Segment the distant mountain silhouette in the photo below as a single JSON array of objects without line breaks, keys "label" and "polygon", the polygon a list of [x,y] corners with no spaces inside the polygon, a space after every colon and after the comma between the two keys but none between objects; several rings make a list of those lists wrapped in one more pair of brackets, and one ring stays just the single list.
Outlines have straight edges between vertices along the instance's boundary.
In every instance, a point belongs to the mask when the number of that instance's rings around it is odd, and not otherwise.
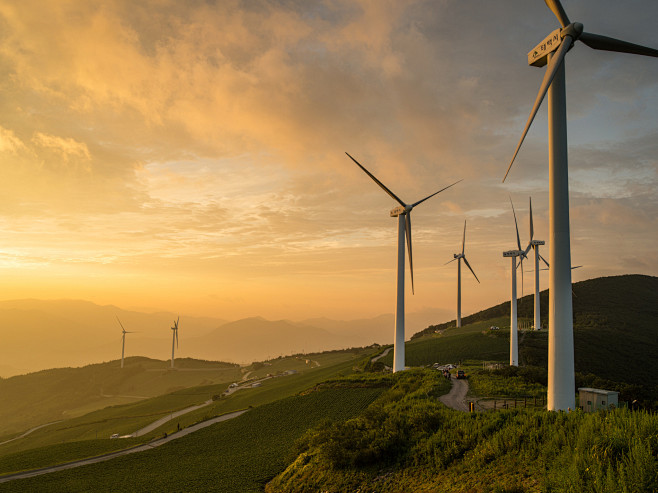
[{"label": "distant mountain silhouette", "polygon": [[[148,313],[126,310],[110,305],[101,306],[87,301],[75,300],[14,300],[0,302],[0,311],[5,337],[0,348],[0,378],[50,368],[79,366],[121,358],[121,329],[116,319],[117,315],[127,331],[134,331],[126,337],[126,356],[144,356],[163,360],[170,358],[172,341],[170,328],[178,313],[166,312]],[[253,317],[231,322],[217,318],[195,317],[181,314],[179,341],[176,357],[188,357],[244,363],[284,355],[370,345],[391,343],[393,336],[393,314],[366,319],[339,321],[326,318],[292,322],[288,320],[269,321],[261,317]],[[411,335],[444,312],[440,310],[424,310],[407,314],[407,335]]]}]

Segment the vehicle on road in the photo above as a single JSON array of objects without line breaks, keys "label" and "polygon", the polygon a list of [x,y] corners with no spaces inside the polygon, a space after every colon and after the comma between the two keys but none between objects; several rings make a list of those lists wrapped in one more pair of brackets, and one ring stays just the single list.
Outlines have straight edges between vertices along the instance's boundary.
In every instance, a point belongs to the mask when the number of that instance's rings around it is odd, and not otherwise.
[{"label": "vehicle on road", "polygon": [[109,437],[112,439],[117,439],[119,438],[119,434],[117,433],[113,434]]},{"label": "vehicle on road", "polygon": [[465,372],[462,370],[458,370],[456,379],[465,379],[466,377]]}]

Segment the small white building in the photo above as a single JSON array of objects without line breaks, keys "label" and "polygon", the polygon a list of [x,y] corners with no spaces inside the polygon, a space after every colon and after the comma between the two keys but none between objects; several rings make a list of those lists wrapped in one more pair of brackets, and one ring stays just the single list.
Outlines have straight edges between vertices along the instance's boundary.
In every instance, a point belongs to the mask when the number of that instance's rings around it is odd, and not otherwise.
[{"label": "small white building", "polygon": [[618,407],[618,392],[591,388],[579,388],[579,405],[584,412],[593,412],[602,409],[608,409],[611,407]]}]

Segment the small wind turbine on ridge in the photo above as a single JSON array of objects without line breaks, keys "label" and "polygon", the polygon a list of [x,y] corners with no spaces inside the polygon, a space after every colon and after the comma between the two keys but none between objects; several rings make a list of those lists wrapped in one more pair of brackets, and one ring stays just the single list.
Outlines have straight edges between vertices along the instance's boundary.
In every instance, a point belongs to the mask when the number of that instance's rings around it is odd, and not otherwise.
[{"label": "small wind turbine on ridge", "polygon": [[126,331],[122,324],[117,315],[117,320],[122,329],[122,349],[121,364],[121,368],[125,367],[124,366],[124,362],[125,344],[126,334],[129,333],[135,333],[131,331]]},{"label": "small wind turbine on ridge", "polygon": [[527,253],[531,249],[535,251],[534,266],[535,287],[534,294],[534,330],[541,330],[540,300],[539,273],[539,260],[542,260],[548,268],[549,266],[548,262],[539,254],[539,246],[546,243],[542,240],[534,240],[534,231],[531,196],[529,202],[529,217],[530,239],[525,251]]},{"label": "small wind turbine on ridge", "polygon": [[405,274],[405,237],[407,244],[411,277],[412,295],[414,291],[412,251],[411,230],[411,212],[414,208],[435,195],[453,186],[461,180],[450,185],[412,204],[406,204],[346,151],[347,156],[355,163],[378,185],[392,198],[401,205],[390,210],[390,217],[398,217],[398,252],[397,275],[397,297],[395,317],[395,329],[393,371],[397,372],[405,369],[405,296],[404,290]]},{"label": "small wind turbine on ridge", "polygon": [[552,32],[528,54],[528,65],[539,67],[547,66],[543,80],[521,137],[505,174],[505,180],[544,98],[548,93],[549,173],[549,221],[550,259],[552,266],[549,270],[549,340],[547,402],[547,410],[562,410],[575,409],[575,381],[570,244],[567,129],[566,115],[565,56],[578,40],[591,48],[599,50],[658,57],[658,50],[600,35],[584,32],[582,23],[570,21],[559,0],[544,0],[559,22],[561,27]]},{"label": "small wind turbine on ridge", "polygon": [[174,366],[174,349],[178,347],[178,328],[179,330],[178,324],[179,320],[179,316],[175,322],[174,320],[174,326],[170,328],[173,330],[172,337],[172,348],[171,367],[173,370]]},{"label": "small wind turbine on ridge", "polygon": [[458,261],[458,273],[457,280],[458,278],[457,293],[457,310],[456,327],[461,327],[461,260],[463,259],[466,265],[472,273],[479,284],[480,281],[468,262],[465,255],[465,241],[466,223],[465,219],[464,226],[462,248],[461,254],[453,254],[454,258],[445,264],[446,265],[456,260]]},{"label": "small wind turbine on ridge", "polygon": [[510,366],[518,366],[518,329],[517,306],[517,288],[516,271],[518,267],[516,258],[521,256],[520,264],[522,265],[523,256],[525,252],[521,247],[520,239],[518,229],[514,208],[510,196],[510,201],[514,216],[517,240],[517,250],[510,250],[503,252],[503,257],[511,258],[511,277],[510,310]]}]

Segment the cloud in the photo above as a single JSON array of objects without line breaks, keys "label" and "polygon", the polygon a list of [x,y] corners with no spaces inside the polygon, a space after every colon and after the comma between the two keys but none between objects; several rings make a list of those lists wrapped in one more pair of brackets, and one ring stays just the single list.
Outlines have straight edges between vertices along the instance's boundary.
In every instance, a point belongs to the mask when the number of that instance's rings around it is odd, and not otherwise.
[{"label": "cloud", "polygon": [[0,127],[0,152],[6,152],[14,154],[18,153],[18,152],[26,149],[25,144],[15,135],[13,131],[2,127]]},{"label": "cloud", "polygon": [[[517,0],[511,2],[331,0],[312,2],[266,0],[105,2],[0,2],[0,70],[0,151],[3,157],[1,218],[12,252],[56,264],[83,263],[108,267],[102,272],[134,272],[160,279],[162,269],[185,276],[192,271],[204,297],[217,277],[236,284],[242,273],[309,283],[325,269],[356,279],[350,272],[392,271],[396,222],[387,215],[393,202],[343,154],[348,150],[404,200],[414,201],[464,177],[464,181],[414,211],[416,269],[421,273],[439,255],[459,247],[464,219],[468,218],[469,260],[478,261],[478,277],[494,279],[499,271],[500,253],[514,238],[507,194],[511,194],[525,226],[528,194],[533,196],[536,232],[547,231],[548,183],[546,108],[542,108],[505,185],[500,183],[544,73],[526,66],[525,53],[557,24],[546,6]],[[573,237],[601,241],[617,228],[646,252],[658,207],[655,199],[658,69],[640,58],[595,52],[579,45],[570,52],[567,64]],[[586,30],[652,44],[658,3],[638,0],[630,7],[590,0],[566,6],[571,18],[587,20]],[[599,268],[612,258],[607,245],[597,250]]]},{"label": "cloud", "polygon": [[[53,135],[48,135],[37,131],[31,140],[35,145],[58,154],[66,164],[72,161],[89,161],[91,156],[85,143],[78,142],[71,138],[64,138]],[[87,166],[85,170],[89,171],[91,169]]]}]

